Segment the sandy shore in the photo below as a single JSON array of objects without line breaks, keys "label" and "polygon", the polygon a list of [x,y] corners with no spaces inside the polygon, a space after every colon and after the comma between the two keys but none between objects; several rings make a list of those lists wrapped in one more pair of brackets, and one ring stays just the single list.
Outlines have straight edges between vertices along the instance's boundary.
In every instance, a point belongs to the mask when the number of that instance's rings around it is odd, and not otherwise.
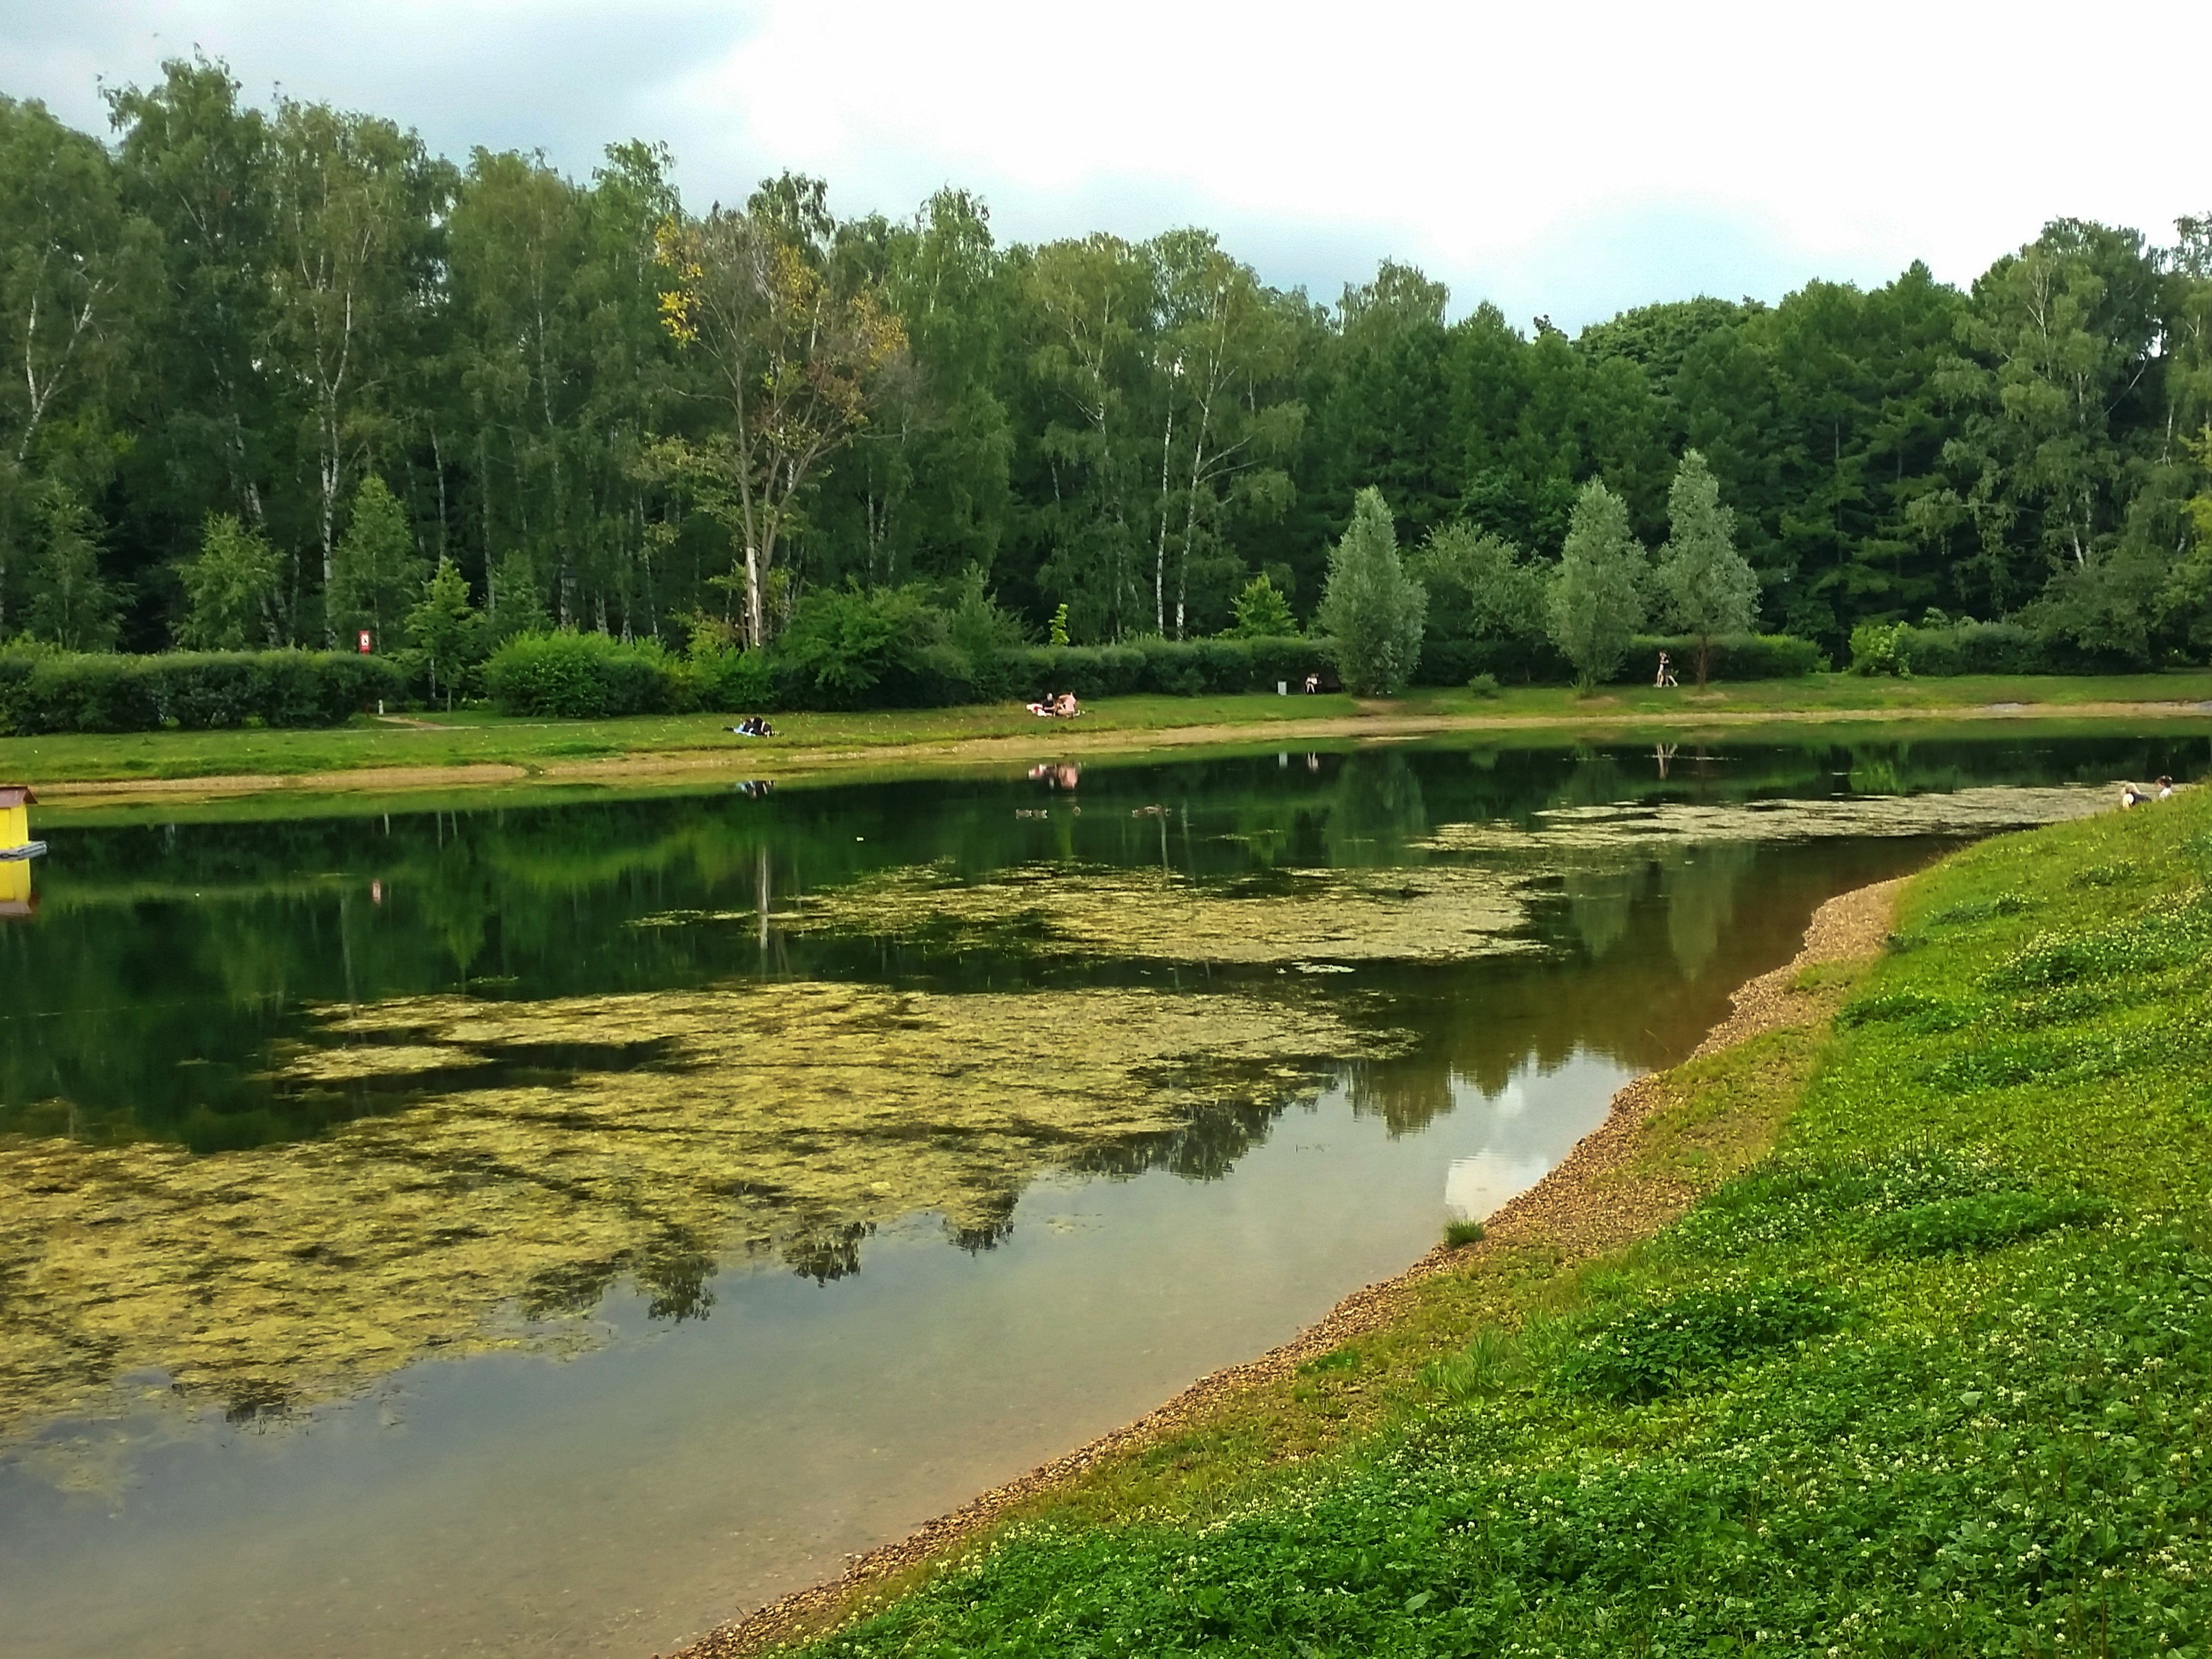
[{"label": "sandy shore", "polygon": [[1607,709],[1601,697],[1589,709],[1566,717],[1370,713],[1324,719],[1107,730],[1061,726],[1034,732],[847,747],[772,744],[673,750],[531,764],[500,761],[415,766],[380,765],[289,775],[239,774],[157,779],[133,778],[34,783],[42,799],[86,805],[149,799],[201,799],[287,792],[309,794],[538,785],[707,784],[721,776],[793,778],[841,772],[1035,763],[1213,745],[1279,744],[1349,738],[1401,739],[1457,733],[1555,732],[1600,736],[1613,732],[1671,731],[1692,734],[1759,726],[2067,720],[2161,720],[2204,716],[2212,708],[2198,702],[2091,702],[1872,709],[1731,709],[1716,702],[1659,713]]},{"label": "sandy shore", "polygon": [[[1694,1196],[1688,1188],[1662,1177],[1623,1179],[1620,1173],[1637,1151],[1642,1125],[1665,1097],[1656,1073],[1628,1084],[1614,1096],[1607,1118],[1549,1174],[1490,1217],[1482,1242],[1457,1250],[1438,1245],[1401,1273],[1354,1292],[1291,1341],[1253,1359],[1210,1373],[1148,1414],[981,1495],[902,1538],[854,1558],[840,1577],[778,1600],[706,1636],[672,1659],[735,1659],[823,1630],[871,1588],[987,1529],[1010,1510],[1103,1461],[1121,1455],[1195,1421],[1230,1395],[1292,1374],[1299,1364],[1396,1319],[1413,1286],[1436,1274],[1462,1269],[1485,1251],[1548,1245],[1567,1263],[1614,1249],[1655,1231],[1681,1212]],[[1730,1014],[1700,1042],[1692,1060],[1778,1030],[1809,1023],[1828,1013],[1833,997],[1795,985],[1803,970],[1817,964],[1869,961],[1882,947],[1903,878],[1843,893],[1820,907],[1791,962],[1750,981],[1734,994]]]}]

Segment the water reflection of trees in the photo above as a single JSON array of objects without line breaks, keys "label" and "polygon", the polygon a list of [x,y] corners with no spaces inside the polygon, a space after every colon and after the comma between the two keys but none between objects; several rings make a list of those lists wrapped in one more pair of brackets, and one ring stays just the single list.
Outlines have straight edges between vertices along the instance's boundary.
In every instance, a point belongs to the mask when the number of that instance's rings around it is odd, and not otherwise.
[{"label": "water reflection of trees", "polygon": [[[1587,914],[1566,890],[1549,924],[1565,949],[1539,957],[1474,962],[1445,972],[1404,968],[1362,975],[1360,983],[1416,1041],[1401,1053],[1362,1060],[1350,1069],[1348,1088],[1356,1110],[1379,1116],[1394,1133],[1417,1131],[1451,1109],[1455,1081],[1487,1096],[1498,1094],[1524,1066],[1552,1070],[1582,1052],[1602,1054],[1638,1069],[1673,1064],[1726,1012],[1730,993],[1750,976],[1789,957],[1814,908],[1833,892],[1916,868],[1933,850],[1923,844],[1895,842],[1729,849],[1728,857],[1694,865],[1651,859],[1618,871],[1601,951],[1586,944]],[[1686,933],[1674,920],[1678,900],[1697,915]]]},{"label": "water reflection of trees", "polygon": [[1404,751],[1393,748],[1355,752],[1346,757],[1338,774],[1323,836],[1330,865],[1340,867],[1397,866],[1409,862],[1408,847],[1428,831],[1428,820],[1422,784]]},{"label": "water reflection of trees", "polygon": [[[2057,782],[2203,770],[2203,738],[2083,738],[2033,737],[1863,744],[1775,743],[1680,754],[1663,781],[1644,744],[1571,750],[1492,742],[1469,750],[1393,746],[1279,766],[1273,754],[1085,770],[1078,803],[1017,779],[928,780],[741,798],[731,793],[455,811],[368,811],[307,819],[54,828],[40,918],[0,928],[0,1130],[161,1137],[208,1151],[320,1132],[383,1101],[284,1097],[259,1076],[267,1044],[294,1032],[301,1001],[384,999],[468,985],[521,997],[698,987],[737,975],[878,973],[949,988],[1000,985],[1024,974],[1013,952],[862,965],[843,947],[760,929],[633,929],[634,920],[677,908],[748,913],[902,866],[937,862],[966,878],[1044,858],[1158,869],[1205,880],[1278,866],[1387,864],[1434,823],[1524,819],[1544,808],[1604,799],[1732,799],[1856,788],[1921,789],[1984,781]],[[1594,955],[1617,947],[1627,884],[1614,872],[1569,873],[1577,929]]]},{"label": "water reflection of trees", "polygon": [[[0,1282],[9,1285],[9,1319],[0,1331],[0,1436],[99,1403],[122,1374],[149,1368],[172,1376],[185,1398],[258,1413],[347,1394],[426,1352],[576,1340],[576,1319],[626,1275],[665,1320],[706,1317],[715,1273],[736,1260],[772,1260],[825,1283],[857,1272],[872,1231],[915,1214],[939,1214],[953,1243],[980,1250],[1004,1238],[1020,1193],[1045,1172],[1224,1174],[1288,1101],[1311,1097],[1343,1057],[1384,1051],[1390,1040],[1349,1026],[1303,988],[1207,994],[1109,988],[934,996],[816,981],[518,1004],[447,997],[328,1012],[324,1038],[291,1054],[294,1076],[410,1079],[418,1085],[404,1115],[366,1119],[334,1135],[208,1159],[156,1143],[97,1146],[54,1138],[0,1139]],[[614,1033],[656,1054],[645,1066],[526,1081],[528,1066],[478,1061],[580,1052]]]},{"label": "water reflection of trees", "polygon": [[[431,1348],[546,1340],[627,1276],[660,1319],[707,1317],[715,1271],[748,1255],[831,1280],[859,1267],[872,1226],[934,1210],[961,1248],[994,1248],[1036,1173],[1224,1175],[1322,1071],[1350,1055],[1354,1106],[1404,1133],[1449,1109],[1454,1080],[1494,1094],[1517,1069],[1595,1049],[1632,1065],[1661,1065],[1693,1042],[1747,972],[1782,958],[1820,896],[1920,857],[1911,844],[1751,849],[1717,844],[1567,866],[1539,911],[1554,955],[1437,965],[1377,960],[1286,1001],[1270,964],[1202,981],[1268,987],[1253,996],[1158,998],[1186,1011],[1263,1006],[1132,1057],[1109,1086],[1089,1088],[1061,1064],[1129,1023],[1062,1012],[1144,996],[1110,955],[1040,968],[1017,936],[943,954],[775,931],[764,952],[758,914],[922,862],[977,877],[1056,856],[1263,897],[1329,864],[1392,868],[1432,823],[1511,818],[1588,797],[1719,799],[1873,783],[1980,780],[2003,768],[1983,752],[1922,744],[1866,750],[1745,750],[1662,781],[1644,751],[1376,751],[1281,769],[1272,759],[1085,773],[1082,818],[1016,819],[1019,787],[998,781],[399,817],[57,834],[42,917],[0,934],[0,1280],[40,1317],[9,1327],[0,1387],[21,1422],[54,1413],[136,1364],[173,1368],[189,1393],[252,1414],[343,1392]],[[816,1113],[753,1139],[732,1106],[768,1066],[757,1057],[695,1066],[682,1044],[742,1040],[708,1020],[668,1040],[637,1008],[765,975],[844,980],[840,994],[882,1000],[915,986],[967,1007],[937,1097],[884,1084],[883,1054],[902,1018],[878,1011],[841,1094],[799,1091]],[[466,985],[486,1001],[452,1006],[511,1026],[479,1045],[447,1032],[454,1065],[341,1080],[286,1064],[328,1042],[318,1003],[390,1012],[395,1000]],[[2053,746],[2008,764],[2020,775],[2198,770],[2200,757]],[[976,1127],[973,1055],[1002,1056],[1030,1105]],[[683,908],[748,917],[729,927],[636,926]],[[607,1007],[550,1034],[539,1015],[585,1001]],[[149,1134],[199,1150],[259,1148],[222,1160],[134,1142]],[[857,1127],[864,1097],[898,1121]],[[1212,1067],[1203,1084],[1170,1062],[1188,1054]],[[1381,1026],[1413,1030],[1411,1050],[1376,1041]],[[367,1048],[399,1037],[364,1026],[352,1036]]]}]

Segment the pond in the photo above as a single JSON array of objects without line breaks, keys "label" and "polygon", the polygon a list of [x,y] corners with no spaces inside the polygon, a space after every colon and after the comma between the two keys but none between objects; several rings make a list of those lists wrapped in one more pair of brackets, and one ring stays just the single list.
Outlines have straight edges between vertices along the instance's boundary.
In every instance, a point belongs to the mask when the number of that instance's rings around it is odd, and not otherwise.
[{"label": "pond", "polygon": [[34,914],[0,927],[0,1652],[41,1656],[637,1654],[663,1650],[1148,1408],[1200,1374],[1267,1348],[1538,1179],[1598,1121],[1619,1085],[1690,1049],[1743,980],[1784,960],[1826,896],[1915,867],[1959,839],[2105,805],[2112,778],[2206,771],[2204,738],[2015,737],[1971,742],[1560,748],[1433,744],[1234,755],[869,783],[447,811],[380,805],[299,818],[52,818]]}]

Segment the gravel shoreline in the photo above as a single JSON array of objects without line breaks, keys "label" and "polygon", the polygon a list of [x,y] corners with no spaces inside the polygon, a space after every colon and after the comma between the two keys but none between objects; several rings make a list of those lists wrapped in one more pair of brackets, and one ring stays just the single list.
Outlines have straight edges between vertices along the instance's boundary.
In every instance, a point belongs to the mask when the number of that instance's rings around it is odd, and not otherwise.
[{"label": "gravel shoreline", "polygon": [[[1619,1179],[1616,1174],[1634,1153],[1644,1120],[1665,1099],[1659,1073],[1631,1081],[1614,1095],[1607,1118],[1549,1174],[1487,1218],[1484,1241],[1457,1250],[1438,1244],[1402,1273],[1352,1292],[1291,1340],[1256,1358],[1210,1373],[1143,1417],[990,1490],[902,1538],[856,1556],[837,1577],[781,1598],[678,1650],[669,1659],[738,1659],[827,1628],[852,1598],[988,1528],[1012,1507],[1098,1463],[1185,1426],[1226,1395],[1288,1376],[1301,1364],[1393,1321],[1413,1286],[1433,1275],[1465,1266],[1480,1250],[1548,1244],[1567,1262],[1601,1254],[1650,1233],[1688,1205],[1691,1189],[1663,1178]],[[1750,981],[1733,994],[1731,1011],[1687,1058],[1695,1059],[1821,1016],[1832,1000],[1794,983],[1808,967],[1867,961],[1880,952],[1905,877],[1839,894],[1819,908],[1793,960]]]}]

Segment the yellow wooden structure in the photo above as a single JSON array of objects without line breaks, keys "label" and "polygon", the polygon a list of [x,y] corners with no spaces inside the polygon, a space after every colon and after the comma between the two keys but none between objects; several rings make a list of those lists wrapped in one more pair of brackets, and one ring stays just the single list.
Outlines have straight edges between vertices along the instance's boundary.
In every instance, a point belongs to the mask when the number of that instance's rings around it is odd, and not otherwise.
[{"label": "yellow wooden structure", "polygon": [[27,808],[36,802],[31,789],[20,786],[0,786],[0,916],[27,915],[35,907],[31,875],[31,858],[44,851],[43,845],[30,840]]}]

